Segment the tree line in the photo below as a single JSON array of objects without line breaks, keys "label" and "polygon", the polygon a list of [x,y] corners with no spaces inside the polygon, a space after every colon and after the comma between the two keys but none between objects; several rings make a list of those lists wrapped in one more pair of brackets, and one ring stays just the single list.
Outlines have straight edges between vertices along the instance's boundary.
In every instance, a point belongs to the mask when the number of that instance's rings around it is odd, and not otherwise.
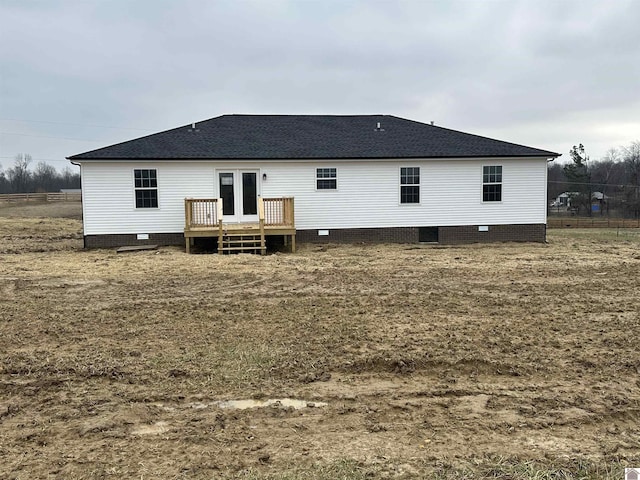
[{"label": "tree line", "polygon": [[[635,141],[627,146],[610,149],[602,159],[591,160],[582,144],[573,147],[569,153],[571,161],[567,164],[551,163],[548,168],[548,198],[550,206],[563,193],[567,192],[572,213],[584,215],[603,214],[640,218],[640,141]],[[0,164],[0,194],[12,193],[55,192],[65,189],[79,189],[81,184],[80,173],[74,173],[69,166],[58,172],[53,166],[41,161],[31,170],[32,158],[30,154],[16,154],[12,167],[3,170]],[[557,206],[558,213],[561,206]]]},{"label": "tree line", "polygon": [[19,154],[15,156],[13,166],[4,170],[0,167],[0,194],[15,193],[50,192],[56,192],[62,189],[79,189],[81,184],[80,174],[72,171],[70,167],[66,167],[59,173],[53,166],[41,161],[36,164],[35,168],[31,169],[32,159],[31,155],[27,154]]},{"label": "tree line", "polygon": [[[584,145],[573,146],[569,153],[571,161],[564,165],[553,163],[548,166],[548,191],[550,206],[563,192],[568,194],[570,212],[582,215],[614,215],[624,217],[640,218],[640,141],[635,141],[627,146],[609,149],[603,159],[591,160],[587,154]],[[556,207],[560,211],[560,205],[553,205],[551,211]]]}]

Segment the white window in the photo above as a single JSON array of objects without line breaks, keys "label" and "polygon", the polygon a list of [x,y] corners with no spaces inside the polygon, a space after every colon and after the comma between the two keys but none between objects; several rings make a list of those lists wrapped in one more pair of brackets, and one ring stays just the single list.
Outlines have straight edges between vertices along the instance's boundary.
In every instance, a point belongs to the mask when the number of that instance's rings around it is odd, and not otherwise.
[{"label": "white window", "polygon": [[337,168],[316,168],[316,186],[317,190],[337,190]]},{"label": "white window", "polygon": [[400,170],[400,204],[415,204],[420,203],[420,167],[402,167]]},{"label": "white window", "polygon": [[157,174],[156,169],[134,169],[135,200],[136,208],[158,208]]},{"label": "white window", "polygon": [[483,166],[483,202],[500,202],[502,199],[502,166]]}]

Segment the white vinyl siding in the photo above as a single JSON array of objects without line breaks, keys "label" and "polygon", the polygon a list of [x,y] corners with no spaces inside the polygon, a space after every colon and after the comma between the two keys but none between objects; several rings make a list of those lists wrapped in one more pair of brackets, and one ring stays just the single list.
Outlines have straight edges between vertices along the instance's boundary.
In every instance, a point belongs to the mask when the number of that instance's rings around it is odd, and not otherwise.
[{"label": "white vinyl siding", "polygon": [[[209,164],[187,162],[183,163],[172,162],[142,163],[135,162],[91,163],[85,162],[82,166],[82,177],[84,228],[84,235],[138,233],[172,233],[184,231],[184,197],[210,197],[214,195],[213,186],[213,166]],[[158,208],[136,208],[133,169],[157,169],[158,195]]]},{"label": "white vinyl siding", "polygon": [[319,198],[307,180],[313,173],[313,165],[276,163],[262,166],[268,173],[268,180],[262,184],[264,196],[295,196],[296,229],[364,228],[372,227],[421,226],[495,225],[500,224],[537,224],[546,222],[546,158],[501,160],[503,171],[502,202],[482,202],[481,185],[482,160],[426,160],[413,164],[420,167],[420,205],[401,205],[399,201],[399,167],[404,164],[399,161],[339,162],[341,189],[332,195]]},{"label": "white vinyl siding", "polygon": [[[501,202],[483,202],[480,192],[482,166],[492,164],[489,159],[467,160],[413,160],[410,166],[400,160],[373,161],[326,161],[321,164],[324,168],[337,168],[340,172],[340,190],[332,190],[332,195],[318,195],[316,181],[318,162],[291,161],[265,162],[177,162],[173,161],[104,163],[82,163],[82,176],[86,235],[100,234],[182,232],[184,228],[184,197],[205,198],[218,197],[215,171],[243,168],[259,170],[259,191],[264,197],[294,196],[296,229],[323,229],[413,226],[441,226],[519,224],[538,224],[546,222],[546,158],[524,159],[500,159],[503,177]],[[135,168],[156,168],[158,173],[159,209],[135,209],[131,171]],[[420,203],[409,208],[399,203],[399,171],[402,166],[420,167]],[[268,176],[262,181],[263,173]]]}]

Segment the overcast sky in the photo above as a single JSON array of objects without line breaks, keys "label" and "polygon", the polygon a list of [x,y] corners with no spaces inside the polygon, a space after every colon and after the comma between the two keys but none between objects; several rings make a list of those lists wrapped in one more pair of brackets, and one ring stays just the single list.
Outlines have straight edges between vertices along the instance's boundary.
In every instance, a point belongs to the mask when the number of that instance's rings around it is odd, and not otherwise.
[{"label": "overcast sky", "polygon": [[42,1],[0,0],[0,163],[6,170],[17,153],[28,153],[61,169],[68,164],[66,156],[227,113],[288,114],[390,114],[562,153],[565,160],[572,145],[582,142],[592,159],[603,157],[608,149],[640,139],[640,0],[546,1],[217,0]]}]

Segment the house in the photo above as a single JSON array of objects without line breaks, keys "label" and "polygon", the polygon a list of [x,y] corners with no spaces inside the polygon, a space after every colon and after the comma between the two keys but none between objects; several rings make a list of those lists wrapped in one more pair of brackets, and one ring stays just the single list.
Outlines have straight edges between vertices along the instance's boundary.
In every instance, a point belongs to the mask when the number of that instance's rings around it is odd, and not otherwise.
[{"label": "house", "polygon": [[[577,209],[580,204],[584,202],[588,197],[588,194],[579,192],[564,192],[559,195],[550,203],[550,207],[556,208],[559,211],[569,211]],[[606,204],[609,197],[603,193],[598,191],[591,192],[591,207],[593,212],[601,211],[602,207]]]},{"label": "house", "polygon": [[546,229],[547,161],[560,155],[552,152],[483,137],[388,115],[225,115],[69,157],[70,161],[81,166],[85,247],[104,247],[141,244],[186,244],[187,250],[196,237],[217,238],[219,251],[244,250],[245,243],[264,252],[265,237],[280,236],[293,244],[297,242],[438,242],[444,244],[504,241],[545,241]]},{"label": "house", "polygon": [[550,206],[553,207],[563,208],[567,208],[571,207],[571,199],[579,196],[581,194],[578,192],[564,192],[559,195],[551,202]]}]

